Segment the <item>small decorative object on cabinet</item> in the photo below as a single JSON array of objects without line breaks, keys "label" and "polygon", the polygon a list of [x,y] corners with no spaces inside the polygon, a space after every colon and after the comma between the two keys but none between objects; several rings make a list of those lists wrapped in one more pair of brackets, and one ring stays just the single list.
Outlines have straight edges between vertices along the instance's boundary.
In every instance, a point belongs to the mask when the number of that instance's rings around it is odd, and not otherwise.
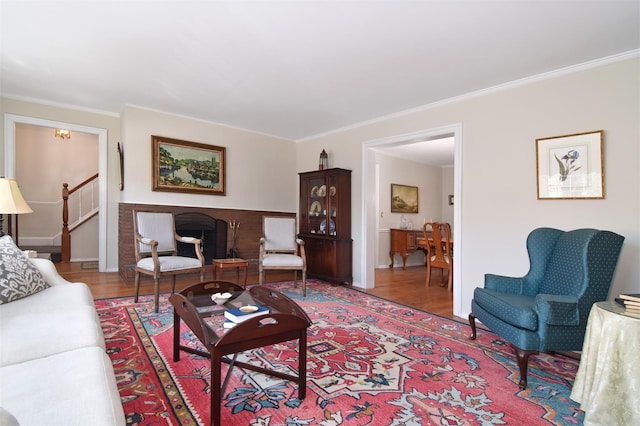
[{"label": "small decorative object on cabinet", "polygon": [[324,149],[323,149],[320,155],[319,162],[319,170],[324,170],[328,168],[328,155]]},{"label": "small decorative object on cabinet", "polygon": [[351,227],[351,171],[337,168],[300,173],[300,232],[299,237],[304,240],[307,260],[307,276],[318,278],[335,284],[352,283],[352,250]]}]

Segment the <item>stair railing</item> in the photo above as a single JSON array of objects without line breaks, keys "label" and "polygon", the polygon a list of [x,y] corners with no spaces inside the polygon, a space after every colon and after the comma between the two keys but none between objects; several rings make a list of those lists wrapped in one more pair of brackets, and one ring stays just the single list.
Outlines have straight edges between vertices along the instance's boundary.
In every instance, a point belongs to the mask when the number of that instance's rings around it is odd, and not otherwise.
[{"label": "stair railing", "polygon": [[[70,262],[71,254],[71,232],[97,214],[99,210],[99,198],[98,175],[97,173],[70,190],[67,183],[63,183],[62,193],[63,207],[62,215],[61,258],[61,262]],[[72,219],[71,226],[69,223],[69,204],[72,205]]]}]

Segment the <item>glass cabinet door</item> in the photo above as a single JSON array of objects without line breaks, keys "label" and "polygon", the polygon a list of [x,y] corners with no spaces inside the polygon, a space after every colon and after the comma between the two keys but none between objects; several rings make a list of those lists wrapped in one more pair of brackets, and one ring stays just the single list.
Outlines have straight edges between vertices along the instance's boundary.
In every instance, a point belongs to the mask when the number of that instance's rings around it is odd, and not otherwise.
[{"label": "glass cabinet door", "polygon": [[327,217],[327,221],[328,225],[327,234],[331,236],[336,236],[336,220],[338,212],[339,207],[337,194],[338,194],[339,187],[336,176],[331,175],[328,180],[327,199],[328,197]]},{"label": "glass cabinet door", "polygon": [[309,225],[308,232],[312,234],[327,234],[326,220],[328,205],[327,191],[328,191],[325,178],[312,178],[308,180],[309,194],[308,202],[309,210]]}]

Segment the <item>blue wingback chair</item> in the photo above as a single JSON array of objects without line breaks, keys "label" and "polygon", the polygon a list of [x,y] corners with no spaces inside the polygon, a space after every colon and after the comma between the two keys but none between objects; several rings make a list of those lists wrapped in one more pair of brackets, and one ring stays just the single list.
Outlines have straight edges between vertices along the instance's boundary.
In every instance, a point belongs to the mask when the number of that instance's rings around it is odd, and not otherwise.
[{"label": "blue wingback chair", "polygon": [[520,372],[519,386],[523,389],[527,387],[527,370],[529,356],[540,352],[582,350],[583,341],[589,312],[593,304],[607,299],[614,272],[624,238],[616,233],[591,229],[580,229],[567,232],[549,228],[540,228],[532,231],[528,236],[527,247],[530,263],[530,271],[523,277],[507,277],[490,274],[485,275],[484,288],[475,288],[469,320],[472,331],[470,339],[476,339],[476,318],[492,331],[510,343],[515,350]]}]

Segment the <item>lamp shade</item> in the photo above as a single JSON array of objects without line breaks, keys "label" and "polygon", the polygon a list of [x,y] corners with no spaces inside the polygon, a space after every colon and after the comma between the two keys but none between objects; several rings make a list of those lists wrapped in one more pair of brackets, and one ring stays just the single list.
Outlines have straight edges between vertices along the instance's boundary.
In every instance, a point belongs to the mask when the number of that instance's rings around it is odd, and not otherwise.
[{"label": "lamp shade", "polygon": [[0,214],[16,214],[31,213],[33,211],[25,201],[20,191],[17,183],[14,179],[0,178]]}]

